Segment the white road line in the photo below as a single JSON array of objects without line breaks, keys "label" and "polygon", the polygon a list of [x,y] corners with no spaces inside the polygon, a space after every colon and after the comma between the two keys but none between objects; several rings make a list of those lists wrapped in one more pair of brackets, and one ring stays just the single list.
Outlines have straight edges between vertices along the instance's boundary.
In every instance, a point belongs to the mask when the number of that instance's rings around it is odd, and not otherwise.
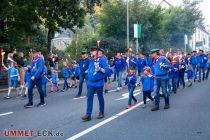
[{"label": "white road line", "polygon": [[8,113],[4,113],[0,114],[0,116],[5,116],[6,115],[13,114],[13,112],[6,112]]},{"label": "white road line", "polygon": [[[129,97],[129,93],[128,92],[123,94],[122,93],[122,97],[117,99],[114,100],[120,100],[127,99]],[[137,89],[136,91],[135,89],[133,93],[137,93],[133,95],[136,96],[140,94],[140,89]]]},{"label": "white road line", "polygon": [[[94,125],[91,127],[71,137],[66,140],[74,140],[79,138],[98,128],[112,121],[113,120],[114,120],[119,117],[138,107],[144,103],[142,102],[138,103],[138,104],[134,106],[129,109],[127,109],[107,119],[95,125]],[[149,101],[149,100],[150,99],[146,100]]]}]

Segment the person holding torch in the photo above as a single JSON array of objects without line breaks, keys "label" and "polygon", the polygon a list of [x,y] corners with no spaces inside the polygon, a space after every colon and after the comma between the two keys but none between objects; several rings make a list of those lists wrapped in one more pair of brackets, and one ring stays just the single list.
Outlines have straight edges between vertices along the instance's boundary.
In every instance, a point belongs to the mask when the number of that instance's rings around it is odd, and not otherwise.
[{"label": "person holding torch", "polygon": [[104,118],[104,99],[103,95],[104,79],[108,70],[107,58],[104,54],[104,50],[98,46],[100,42],[98,41],[97,47],[95,46],[91,47],[91,57],[88,69],[88,78],[87,84],[88,88],[87,95],[87,103],[86,116],[85,114],[82,118],[83,121],[90,121],[93,107],[93,98],[95,93],[97,93],[97,95],[99,103],[99,114],[97,118],[97,119],[101,119]]}]

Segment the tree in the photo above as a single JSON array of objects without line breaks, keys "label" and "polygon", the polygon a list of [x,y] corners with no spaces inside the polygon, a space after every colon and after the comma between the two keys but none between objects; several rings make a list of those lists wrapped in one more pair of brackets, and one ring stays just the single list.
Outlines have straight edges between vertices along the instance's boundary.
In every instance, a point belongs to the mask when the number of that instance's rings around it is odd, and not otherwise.
[{"label": "tree", "polygon": [[85,13],[85,11],[80,5],[80,0],[70,0],[72,1],[66,0],[59,0],[61,1],[55,0],[39,0],[37,7],[37,14],[42,22],[43,25],[48,29],[47,42],[47,48],[50,53],[51,49],[51,41],[54,36],[55,32],[55,31],[59,31],[60,28],[67,28],[73,30],[76,28],[74,27],[79,27],[83,26],[83,21]]},{"label": "tree", "polygon": [[3,0],[2,2],[1,0],[0,11],[0,46],[11,51],[13,48],[25,43],[26,39],[27,41],[29,36],[35,36],[37,31],[37,26],[39,22],[39,19],[34,11],[35,11],[35,7],[34,6],[36,2],[37,1],[31,1],[25,0],[19,1],[7,0]]},{"label": "tree", "polygon": [[184,36],[185,34],[189,36],[190,37],[194,32],[198,22],[201,18],[202,16],[201,12],[197,7],[197,3],[194,2],[190,3],[184,7],[173,7],[166,10],[165,9],[164,17],[164,21],[163,28],[164,26],[163,34],[167,34],[167,38],[170,44],[173,48],[179,48],[183,50],[184,46]]}]

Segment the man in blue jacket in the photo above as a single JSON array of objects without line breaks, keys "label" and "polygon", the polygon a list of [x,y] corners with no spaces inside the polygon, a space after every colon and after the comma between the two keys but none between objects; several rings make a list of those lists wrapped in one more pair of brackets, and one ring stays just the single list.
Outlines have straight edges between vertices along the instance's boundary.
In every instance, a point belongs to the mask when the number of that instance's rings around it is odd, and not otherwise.
[{"label": "man in blue jacket", "polygon": [[81,95],[82,93],[83,83],[85,79],[87,85],[87,77],[88,69],[90,61],[90,59],[89,59],[87,50],[82,50],[81,54],[82,56],[82,57],[79,62],[80,73],[79,78],[79,89],[78,93],[75,97],[75,98],[79,98]]},{"label": "man in blue jacket", "polygon": [[37,50],[33,50],[32,53],[33,53],[33,57],[34,59],[32,60],[31,71],[30,69],[31,73],[31,79],[29,83],[28,94],[28,98],[29,100],[27,104],[23,106],[26,108],[30,108],[33,107],[33,89],[36,84],[36,86],[38,91],[40,95],[40,102],[37,106],[37,107],[45,105],[44,97],[44,93],[42,89],[42,79],[43,75],[44,67],[45,62],[43,57],[41,56],[39,51]]},{"label": "man in blue jacket", "polygon": [[82,117],[82,120],[85,121],[90,121],[93,107],[93,98],[95,93],[97,93],[97,95],[99,103],[99,114],[97,118],[100,119],[104,118],[104,99],[103,95],[104,79],[105,78],[107,73],[108,73],[108,62],[107,58],[104,54],[104,53],[103,49],[99,48],[98,51],[96,47],[92,47],[91,50],[91,57],[92,57],[89,64],[88,73],[88,79],[87,84],[88,88],[87,97],[87,106],[86,115]]},{"label": "man in blue jacket", "polygon": [[199,50],[199,55],[197,57],[198,65],[199,79],[199,83],[201,80],[201,70],[203,74],[202,80],[206,79],[205,78],[205,71],[206,65],[208,58],[206,54],[205,55],[202,49]]},{"label": "man in blue jacket", "polygon": [[137,64],[138,62],[137,57],[136,57],[134,52],[132,51],[130,51],[129,64],[129,68],[130,66],[134,67],[135,70],[137,70]]},{"label": "man in blue jacket", "polygon": [[193,54],[190,58],[190,62],[189,62],[193,69],[194,77],[194,83],[197,78],[197,63],[198,65],[197,56],[197,50],[196,52],[194,49]]},{"label": "man in blue jacket", "polygon": [[110,66],[113,67],[114,65],[116,74],[117,75],[118,83],[117,91],[121,90],[122,86],[122,76],[123,72],[126,68],[126,63],[125,59],[121,56],[121,52],[119,51],[118,51],[116,56],[114,60]]},{"label": "man in blue jacket", "polygon": [[155,101],[155,105],[151,110],[151,111],[155,111],[159,110],[160,95],[159,90],[160,92],[160,88],[162,88],[163,94],[163,96],[165,100],[165,104],[164,109],[168,109],[170,108],[169,99],[169,95],[167,89],[169,75],[168,71],[169,71],[170,64],[168,60],[165,56],[160,56],[159,51],[159,49],[154,49],[152,50],[151,51],[151,55],[154,60],[153,69],[154,67],[154,72],[156,79],[156,90]]},{"label": "man in blue jacket", "polygon": [[141,55],[138,57],[138,76],[141,76],[142,75],[144,71],[144,67],[148,66],[147,65],[147,59],[143,54],[139,54]]}]

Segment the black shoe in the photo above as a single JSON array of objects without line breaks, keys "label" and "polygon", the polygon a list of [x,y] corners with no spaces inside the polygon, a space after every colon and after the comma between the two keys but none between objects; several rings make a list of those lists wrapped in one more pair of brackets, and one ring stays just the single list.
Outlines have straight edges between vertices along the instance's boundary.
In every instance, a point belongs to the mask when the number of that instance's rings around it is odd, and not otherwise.
[{"label": "black shoe", "polygon": [[117,80],[112,80],[112,82],[115,82]]},{"label": "black shoe", "polygon": [[62,91],[61,89],[61,92],[65,92],[64,88]]},{"label": "black shoe", "polygon": [[108,93],[108,91],[109,90],[105,89],[105,93]]},{"label": "black shoe", "polygon": [[170,107],[170,105],[166,105],[165,104],[164,109],[169,109]]},{"label": "black shoe", "polygon": [[23,100],[27,98],[27,95],[22,95],[21,98]]},{"label": "black shoe", "polygon": [[77,95],[73,98],[80,98],[81,96],[82,95]]},{"label": "black shoe", "polygon": [[104,118],[104,113],[101,113],[101,111],[97,117],[97,119],[101,119]]},{"label": "black shoe", "polygon": [[75,85],[74,88],[77,88],[77,85]]},{"label": "black shoe", "polygon": [[201,81],[202,80],[198,80],[199,84]]},{"label": "black shoe", "polygon": [[41,103],[37,104],[37,107],[43,106],[47,104],[44,102],[39,102]]},{"label": "black shoe", "polygon": [[156,106],[152,108],[151,111],[158,111],[159,109],[159,107],[156,107]]},{"label": "black shoe", "polygon": [[23,106],[26,108],[32,108],[33,107],[33,103],[27,103],[27,104]]},{"label": "black shoe", "polygon": [[91,120],[91,116],[90,115],[86,115],[82,117],[82,119],[84,122],[89,121]]}]

